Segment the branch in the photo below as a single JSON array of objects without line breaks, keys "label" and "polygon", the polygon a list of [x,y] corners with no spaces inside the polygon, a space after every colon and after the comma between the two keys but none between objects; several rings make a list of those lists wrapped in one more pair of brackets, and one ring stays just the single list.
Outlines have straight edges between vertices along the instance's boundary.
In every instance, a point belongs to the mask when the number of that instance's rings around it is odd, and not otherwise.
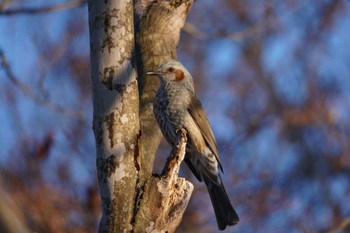
[{"label": "branch", "polygon": [[212,35],[208,35],[201,31],[194,25],[190,23],[186,22],[183,28],[183,30],[193,37],[200,40],[206,40],[220,38],[227,39],[233,41],[240,41],[257,33],[262,29],[262,23],[257,23],[252,25],[244,30],[232,33],[224,32],[217,32]]},{"label": "branch", "polygon": [[49,6],[32,8],[29,7],[27,8],[8,9],[6,10],[0,11],[0,16],[3,15],[7,15],[7,16],[11,15],[22,14],[29,14],[48,13],[54,12],[56,11],[68,9],[78,7],[85,5],[85,0],[73,0],[71,1],[57,4]]},{"label": "branch", "polygon": [[12,0],[2,0],[0,3],[0,12],[4,9],[9,5],[10,5]]},{"label": "branch", "polygon": [[139,101],[138,84],[136,76],[134,45],[134,27],[133,0],[114,1],[104,1],[88,0],[90,39],[91,67],[93,98],[93,126],[96,143],[97,172],[101,196],[102,214],[99,229],[99,233],[108,233],[131,232],[134,210],[134,206],[138,191],[140,164],[138,160],[139,146],[138,142],[140,129],[139,118]]},{"label": "branch", "polygon": [[344,219],[339,226],[334,229],[329,231],[328,233],[332,233],[345,232],[349,232],[350,228],[350,217],[349,217],[345,219]]},{"label": "branch", "polygon": [[173,179],[177,178],[177,173],[178,175],[180,165],[184,158],[186,150],[187,136],[187,131],[183,128],[178,131],[179,142],[176,148],[177,149],[176,151],[172,150],[171,154],[168,158],[164,168],[163,169],[161,176],[165,179]]},{"label": "branch", "polygon": [[65,108],[65,107],[59,105],[50,101],[46,98],[41,98],[37,95],[35,93],[32,88],[28,85],[20,81],[14,74],[9,64],[5,55],[1,49],[0,50],[0,65],[4,70],[7,77],[13,85],[17,87],[22,93],[30,99],[31,99],[38,104],[42,106],[46,107],[51,110],[65,115],[72,116],[76,117],[80,119],[84,119],[85,117],[83,112]]},{"label": "branch", "polygon": [[27,232],[28,232],[25,226],[22,222],[20,218],[16,214],[12,206],[7,203],[3,195],[5,194],[4,192],[0,192],[0,232],[5,233]]},{"label": "branch", "polygon": [[[137,213],[134,232],[175,232],[181,221],[183,214],[187,207],[193,191],[193,184],[183,178],[179,178],[178,174],[181,163],[183,161],[186,151],[187,132],[183,129],[181,129],[178,134],[178,144],[172,151],[163,170],[162,177],[151,177],[149,181],[145,184],[144,193],[141,194],[142,198],[139,205],[139,212]],[[140,228],[146,225],[146,228]]]}]

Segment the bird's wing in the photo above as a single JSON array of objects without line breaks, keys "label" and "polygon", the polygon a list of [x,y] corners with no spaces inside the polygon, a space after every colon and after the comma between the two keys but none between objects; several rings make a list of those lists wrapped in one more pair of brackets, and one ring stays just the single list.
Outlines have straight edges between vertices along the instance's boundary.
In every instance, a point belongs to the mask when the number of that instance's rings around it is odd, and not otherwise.
[{"label": "bird's wing", "polygon": [[193,94],[192,96],[191,94],[191,99],[190,103],[188,107],[188,110],[190,114],[198,126],[207,144],[211,150],[214,154],[219,164],[221,170],[222,170],[216,142],[211,128],[206,114],[199,99]]}]

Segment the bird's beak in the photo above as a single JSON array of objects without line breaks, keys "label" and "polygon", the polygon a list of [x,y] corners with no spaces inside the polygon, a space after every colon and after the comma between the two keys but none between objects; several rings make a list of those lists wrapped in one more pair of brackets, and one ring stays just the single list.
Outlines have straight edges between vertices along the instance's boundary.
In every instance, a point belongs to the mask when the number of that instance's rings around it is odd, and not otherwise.
[{"label": "bird's beak", "polygon": [[159,72],[151,71],[150,72],[146,72],[147,75],[151,75],[158,76],[163,75]]}]

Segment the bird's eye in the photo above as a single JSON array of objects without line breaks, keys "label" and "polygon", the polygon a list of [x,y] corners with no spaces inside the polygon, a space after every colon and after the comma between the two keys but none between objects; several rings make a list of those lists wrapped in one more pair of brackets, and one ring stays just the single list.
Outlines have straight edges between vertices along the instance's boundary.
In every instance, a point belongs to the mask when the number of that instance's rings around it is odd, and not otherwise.
[{"label": "bird's eye", "polygon": [[168,68],[169,73],[170,72],[173,72],[175,69],[172,67]]}]

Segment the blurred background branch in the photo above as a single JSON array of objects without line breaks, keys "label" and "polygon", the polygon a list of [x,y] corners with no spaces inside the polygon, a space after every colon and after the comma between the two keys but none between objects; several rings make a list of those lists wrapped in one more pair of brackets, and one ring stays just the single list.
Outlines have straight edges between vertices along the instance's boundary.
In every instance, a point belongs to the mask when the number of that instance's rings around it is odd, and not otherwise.
[{"label": "blurred background branch", "polygon": [[240,41],[248,38],[253,36],[257,34],[263,30],[263,23],[256,23],[252,25],[241,31],[239,31],[231,33],[223,31],[219,31],[212,33],[209,35],[199,30],[195,25],[188,22],[186,22],[183,28],[184,31],[193,37],[200,40],[226,39],[233,41]]},{"label": "blurred background branch", "polygon": [[59,105],[49,100],[46,95],[42,97],[39,97],[33,90],[30,86],[30,85],[22,82],[17,79],[13,72],[3,51],[0,48],[0,64],[1,68],[5,71],[6,76],[11,82],[14,85],[25,95],[36,103],[53,111],[62,114],[69,116],[73,116],[77,118],[82,119],[86,116],[83,115],[85,114],[80,111],[69,109]]},{"label": "blurred background branch", "polygon": [[26,228],[22,225],[23,220],[18,218],[14,211],[14,206],[10,207],[10,206],[6,201],[4,197],[4,193],[3,190],[0,194],[0,232],[5,233],[13,233],[24,232],[22,233],[28,232]]},{"label": "blurred background branch", "polygon": [[6,9],[12,4],[10,3],[15,1],[7,0],[3,0],[0,4],[0,17],[1,15],[5,16],[9,16],[21,14],[34,14],[49,13],[62,10],[84,6],[86,4],[86,0],[73,0],[66,2],[60,3],[53,5],[49,6],[37,7],[22,7],[10,9]]},{"label": "blurred background branch", "polygon": [[340,225],[333,230],[329,231],[329,233],[335,233],[346,232],[350,232],[350,218],[345,219],[344,221],[342,221]]}]

